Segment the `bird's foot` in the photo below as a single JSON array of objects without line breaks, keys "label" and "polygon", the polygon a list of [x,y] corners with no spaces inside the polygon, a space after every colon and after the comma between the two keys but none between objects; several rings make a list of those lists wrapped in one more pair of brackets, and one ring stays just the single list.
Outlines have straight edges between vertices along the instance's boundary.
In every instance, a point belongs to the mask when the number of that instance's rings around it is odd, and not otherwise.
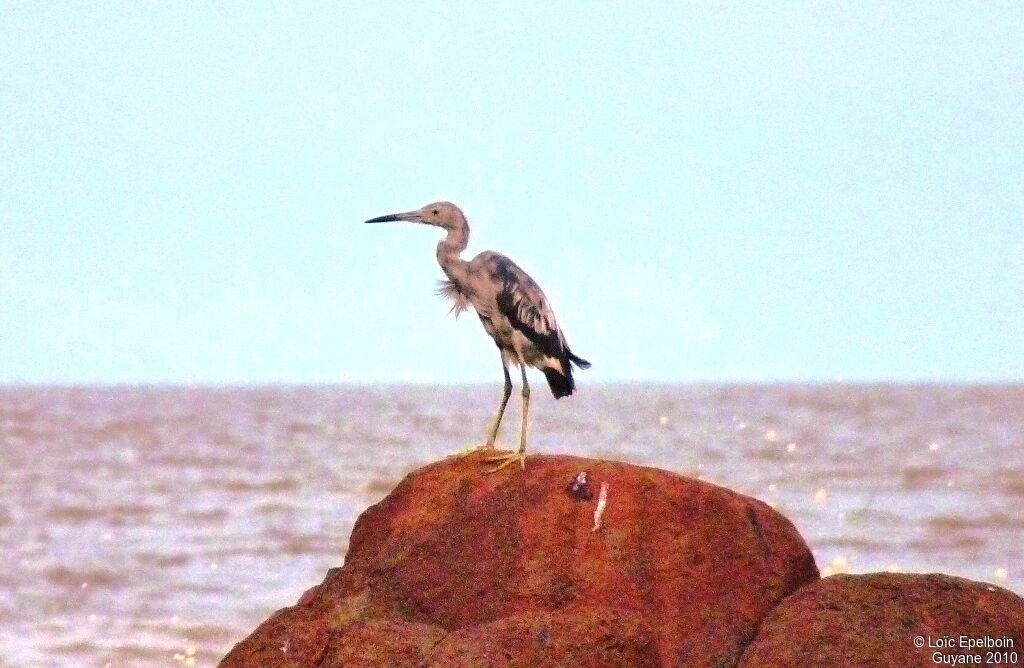
[{"label": "bird's foot", "polygon": [[496,446],[492,443],[485,443],[481,444],[471,445],[463,449],[456,451],[452,456],[459,457],[464,457],[483,451],[492,451],[496,449]]},{"label": "bird's foot", "polygon": [[485,461],[498,464],[495,468],[485,471],[488,473],[494,473],[518,462],[521,468],[525,471],[525,466],[526,454],[525,450],[520,450],[508,453],[492,457],[485,458]]}]

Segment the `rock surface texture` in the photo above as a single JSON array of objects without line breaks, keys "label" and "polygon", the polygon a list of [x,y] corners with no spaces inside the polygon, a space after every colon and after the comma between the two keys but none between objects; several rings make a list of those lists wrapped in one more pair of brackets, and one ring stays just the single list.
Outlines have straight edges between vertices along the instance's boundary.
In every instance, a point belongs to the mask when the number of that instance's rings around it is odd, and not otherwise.
[{"label": "rock surface texture", "polygon": [[[791,523],[765,504],[721,487],[658,470],[614,462],[562,456],[531,455],[526,470],[512,469],[486,476],[480,455],[444,460],[415,471],[357,520],[343,568],[330,570],[324,582],[306,592],[295,606],[278,611],[230,652],[220,666],[735,666],[765,616],[791,592],[819,578],[811,553]],[[599,531],[592,530],[602,482],[608,491]],[[581,471],[587,471],[588,487],[571,492],[568,487]]]},{"label": "rock surface texture", "polygon": [[[996,586],[944,575],[874,573],[868,575],[834,575],[803,587],[780,604],[764,621],[757,635],[743,655],[740,668],[781,668],[798,666],[868,668],[883,666],[917,667],[946,665],[1024,666],[1024,599]],[[963,647],[961,636],[984,643],[986,636],[1002,647]],[[958,658],[978,655],[977,661]],[[1015,658],[1002,652],[1016,652]],[[996,639],[1010,639],[1001,643]]]}]

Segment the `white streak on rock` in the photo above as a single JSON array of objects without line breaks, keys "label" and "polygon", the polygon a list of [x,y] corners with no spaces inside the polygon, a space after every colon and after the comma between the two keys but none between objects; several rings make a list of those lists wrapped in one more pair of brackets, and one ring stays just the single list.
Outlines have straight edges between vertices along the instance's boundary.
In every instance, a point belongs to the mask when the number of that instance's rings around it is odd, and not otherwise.
[{"label": "white streak on rock", "polygon": [[607,504],[608,488],[607,482],[602,482],[599,494],[598,502],[594,512],[594,524],[592,530],[594,532],[598,531],[602,525],[602,517]]}]

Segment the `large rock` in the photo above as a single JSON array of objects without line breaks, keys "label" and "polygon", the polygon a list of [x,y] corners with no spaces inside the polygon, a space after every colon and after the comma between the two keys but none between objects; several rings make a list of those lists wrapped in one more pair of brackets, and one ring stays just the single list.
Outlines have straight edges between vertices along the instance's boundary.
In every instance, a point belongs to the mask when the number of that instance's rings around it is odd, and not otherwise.
[{"label": "large rock", "polygon": [[[809,549],[789,521],[763,503],[720,487],[658,470],[614,462],[559,456],[530,456],[526,471],[511,469],[485,476],[480,455],[442,460],[410,474],[388,497],[366,511],[356,522],[344,568],[330,570],[325,581],[302,596],[297,605],[277,612],[231,651],[221,666],[379,666],[537,665],[734,666],[765,615],[788,594],[819,576]],[[601,529],[592,531],[601,483],[609,485]],[[589,493],[569,493],[569,484],[582,470],[589,473]]]},{"label": "large rock", "polygon": [[533,611],[505,617],[492,622],[465,628],[451,633],[430,654],[427,668],[447,668],[451,666],[557,668],[564,666],[627,666],[631,668],[656,668],[662,666],[656,641],[646,621],[637,613],[603,607],[570,606],[554,612]]},{"label": "large rock", "polygon": [[[979,665],[1024,665],[1024,599],[993,585],[940,574],[900,574],[881,573],[864,575],[836,575],[811,583],[787,598],[768,616],[740,662],[741,668],[829,667],[870,668],[881,666],[919,667],[957,664],[957,656],[980,655]],[[994,640],[995,647],[965,648],[960,637],[984,642],[986,637]],[[1007,647],[1017,653],[1016,661],[987,656],[987,652],[1000,650]],[[996,640],[1009,638],[1009,643]]]}]

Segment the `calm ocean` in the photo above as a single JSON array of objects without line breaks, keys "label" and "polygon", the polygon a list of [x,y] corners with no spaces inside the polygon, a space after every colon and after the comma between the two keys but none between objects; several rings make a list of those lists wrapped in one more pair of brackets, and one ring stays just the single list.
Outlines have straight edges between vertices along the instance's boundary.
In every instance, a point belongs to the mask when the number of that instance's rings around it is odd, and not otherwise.
[{"label": "calm ocean", "polygon": [[[0,666],[163,666],[212,664],[273,610],[291,604],[342,560],[354,519],[409,471],[481,439],[500,392],[500,386],[443,387],[381,386],[221,388],[151,387],[93,388],[0,388]],[[538,387],[531,412],[531,450],[619,459],[699,476],[767,501],[793,520],[813,549],[822,571],[941,571],[1024,590],[1024,385],[981,386],[824,384],[820,385],[592,385],[557,403]],[[505,426],[505,443],[515,443],[519,398],[514,394]]]}]

